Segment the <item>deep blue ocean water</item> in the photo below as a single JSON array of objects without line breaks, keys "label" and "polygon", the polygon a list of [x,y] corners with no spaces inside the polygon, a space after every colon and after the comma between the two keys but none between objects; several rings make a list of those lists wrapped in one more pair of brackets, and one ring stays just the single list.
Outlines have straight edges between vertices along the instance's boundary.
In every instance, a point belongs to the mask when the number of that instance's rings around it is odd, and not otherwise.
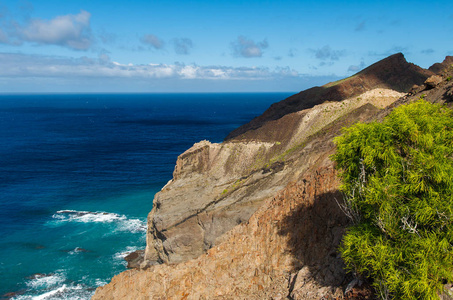
[{"label": "deep blue ocean water", "polygon": [[124,255],[145,246],[146,216],[151,209],[153,196],[171,179],[177,156],[197,142],[204,139],[220,143],[229,132],[260,114],[273,103],[288,97],[292,93],[272,93],[260,94],[249,93],[245,94],[127,94],[55,95],[0,95],[0,296],[15,292],[14,299],[89,299],[96,287],[107,283],[112,276],[126,269]]}]

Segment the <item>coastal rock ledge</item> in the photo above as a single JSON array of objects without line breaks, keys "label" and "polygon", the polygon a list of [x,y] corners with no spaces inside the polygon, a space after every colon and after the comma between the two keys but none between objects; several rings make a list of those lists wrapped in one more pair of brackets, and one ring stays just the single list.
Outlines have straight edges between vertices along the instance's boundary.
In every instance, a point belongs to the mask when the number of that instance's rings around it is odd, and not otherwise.
[{"label": "coastal rock ledge", "polygon": [[[381,119],[398,105],[416,100],[423,94],[425,99],[432,102],[451,102],[453,89],[451,57],[427,70],[410,63],[399,53],[383,60],[346,79],[302,92],[270,107],[264,114],[230,134],[225,143],[215,144],[205,141],[196,144],[178,157],[172,180],[155,197],[152,210],[148,216],[147,244],[143,258],[133,255],[135,268],[115,276],[110,283],[97,289],[92,299],[349,299],[365,299],[357,286],[345,294],[345,289],[355,278],[346,273],[337,249],[349,222],[337,204],[342,201],[337,174],[330,157],[336,150],[332,139],[341,133],[341,128],[359,121],[365,122]],[[365,290],[369,300],[372,292]],[[433,75],[436,83],[431,85]]]},{"label": "coastal rock ledge", "polygon": [[325,295],[342,295],[341,285],[345,276],[341,259],[337,255],[336,248],[344,231],[347,220],[332,199],[341,197],[337,190],[338,183],[336,175],[331,163],[326,159],[319,162],[322,166],[314,170],[303,180],[289,185],[274,197],[268,199],[248,221],[239,225],[224,235],[220,243],[197,258],[183,263],[156,265],[145,270],[128,270],[114,277],[109,285],[98,288],[93,299],[271,299],[285,299],[289,292],[294,299],[319,299]]}]

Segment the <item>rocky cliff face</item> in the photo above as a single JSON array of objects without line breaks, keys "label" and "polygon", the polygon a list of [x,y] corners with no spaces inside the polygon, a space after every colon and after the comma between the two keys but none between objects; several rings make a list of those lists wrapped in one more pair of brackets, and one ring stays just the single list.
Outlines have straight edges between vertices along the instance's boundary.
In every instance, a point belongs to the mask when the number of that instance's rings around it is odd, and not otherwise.
[{"label": "rocky cliff face", "polygon": [[[311,90],[299,94],[299,98],[291,97],[269,108],[281,114],[279,106],[295,103],[290,105],[294,110],[277,119],[269,119],[258,128],[244,132],[240,135],[221,144],[212,144],[206,141],[198,143],[178,157],[172,181],[167,184],[155,197],[153,209],[148,217],[148,231],[144,267],[158,263],[176,263],[197,257],[213,246],[217,244],[217,238],[235,226],[248,220],[264,200],[285,187],[289,182],[298,180],[303,173],[313,162],[320,150],[308,147],[310,140],[340,118],[365,105],[382,108],[388,105],[404,94],[387,87],[399,86],[409,89],[413,85],[406,82],[397,84],[395,80],[395,73],[399,72],[417,82],[425,81],[429,72],[407,62],[400,53],[378,63],[342,82],[332,83],[321,88],[326,91],[312,99],[307,100]],[[322,99],[331,101],[321,103]]]},{"label": "rocky cliff face", "polygon": [[144,267],[157,263],[176,263],[197,257],[216,244],[218,238],[235,226],[247,221],[254,212],[261,206],[263,201],[285,187],[291,181],[299,180],[302,175],[323,152],[323,145],[312,146],[321,130],[326,129],[339,119],[362,107],[373,110],[391,103],[403,95],[392,90],[375,89],[356,98],[348,99],[342,102],[320,104],[310,109],[290,114],[267,124],[261,130],[262,135],[252,132],[240,141],[232,141],[219,144],[212,144],[206,141],[198,143],[178,157],[173,178],[155,197],[153,209],[148,217],[148,230]]},{"label": "rocky cliff face", "polygon": [[[326,157],[320,159],[318,168],[310,171],[310,175],[297,183],[290,184],[275,196],[265,200],[261,208],[246,222],[237,226],[223,237],[221,242],[196,259],[174,265],[163,264],[154,266],[144,271],[130,270],[114,277],[109,285],[98,289],[93,299],[276,299],[284,299],[290,293],[297,299],[319,299],[323,294],[342,293],[336,289],[341,284],[344,277],[341,260],[336,253],[335,247],[340,239],[347,221],[335,203],[330,201],[331,197],[341,197],[336,190],[338,184],[335,172]],[[303,251],[309,245],[310,251]]]},{"label": "rocky cliff face", "polygon": [[[390,68],[388,58],[380,67],[379,63],[372,66],[380,83],[359,94],[315,105],[310,108],[290,112],[277,119],[270,118],[254,129],[250,129],[221,144],[212,144],[206,141],[198,143],[179,156],[172,180],[155,196],[153,209],[148,217],[147,245],[142,269],[130,270],[114,277],[111,283],[98,289],[93,299],[284,299],[288,297],[292,299],[344,299],[342,287],[351,280],[346,275],[336,249],[348,222],[336,203],[342,199],[338,189],[339,183],[332,162],[328,159],[335,149],[332,139],[340,133],[342,128],[358,121],[366,121],[383,117],[393,106],[419,98],[422,92],[429,101],[451,101],[452,83],[445,72],[451,67],[443,68],[441,81],[434,86],[423,84],[432,73],[401,61],[401,54],[390,58],[398,64],[396,69],[417,79],[411,83],[409,79],[400,81],[408,89],[417,83],[408,95],[382,86],[381,68]],[[336,82],[337,89],[346,89],[341,82]],[[398,75],[392,74],[385,78],[394,80]],[[368,71],[361,73],[372,77]],[[362,79],[370,84],[372,80]]]}]

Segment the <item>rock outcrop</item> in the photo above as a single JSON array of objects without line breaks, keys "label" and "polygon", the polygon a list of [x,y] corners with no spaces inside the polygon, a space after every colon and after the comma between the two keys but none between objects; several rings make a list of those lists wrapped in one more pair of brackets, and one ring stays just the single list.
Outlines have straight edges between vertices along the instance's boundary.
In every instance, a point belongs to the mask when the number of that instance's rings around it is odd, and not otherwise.
[{"label": "rock outcrop", "polygon": [[[399,53],[356,74],[361,80],[350,78],[330,85],[337,91],[351,90],[324,103],[320,97],[309,103],[298,104],[302,109],[289,112],[278,118],[264,117],[257,128],[253,123],[243,132],[220,144],[213,144],[206,141],[198,143],[178,157],[173,178],[155,197],[152,211],[148,217],[147,247],[141,269],[128,270],[114,277],[111,283],[97,289],[93,299],[289,299],[345,299],[344,288],[353,279],[346,274],[336,249],[349,222],[336,203],[342,199],[338,189],[339,183],[333,164],[328,157],[335,152],[333,138],[341,133],[341,128],[359,121],[365,122],[382,118],[395,106],[418,99],[422,95],[431,102],[449,102],[453,82],[448,80],[448,74],[443,74],[440,82],[430,89],[424,81],[434,73],[407,63]],[[407,92],[415,83],[419,90],[401,94],[402,86]],[[287,106],[289,97],[284,104],[273,105],[268,111]],[[350,81],[363,82],[363,86],[352,85]],[[387,69],[402,73],[403,78]]]},{"label": "rock outcrop", "polygon": [[342,198],[337,190],[338,180],[326,153],[318,160],[319,166],[311,170],[301,181],[289,185],[275,196],[266,200],[260,209],[246,222],[237,226],[223,237],[221,242],[196,259],[174,265],[165,264],[154,266],[146,270],[130,270],[115,276],[110,284],[97,290],[93,299],[284,299],[290,295],[295,299],[317,299],[329,295],[342,295],[342,291],[338,287],[343,283],[344,275],[343,264],[337,253],[336,249],[348,221],[331,197]]},{"label": "rock outcrop", "polygon": [[176,263],[197,257],[218,243],[217,239],[235,226],[248,220],[253,213],[261,206],[263,201],[285,187],[289,182],[299,180],[301,176],[323,151],[323,145],[312,146],[312,141],[318,139],[317,135],[337,120],[362,107],[372,110],[388,105],[404,94],[384,89],[374,89],[356,98],[346,99],[342,102],[324,103],[309,109],[287,115],[280,119],[270,122],[261,128],[260,132],[250,132],[251,137],[238,141],[225,142],[221,144],[212,144],[206,141],[199,142],[178,157],[172,181],[167,184],[155,197],[153,209],[148,217],[148,230],[145,260],[141,267],[158,263]]},{"label": "rock outcrop", "polygon": [[[235,226],[248,220],[264,200],[285,187],[288,182],[298,180],[303,173],[312,163],[319,149],[312,149],[306,145],[315,135],[320,133],[334,121],[367,104],[379,108],[383,108],[403,95],[400,91],[412,87],[414,83],[422,84],[433,73],[406,62],[402,54],[396,54],[371,66],[354,76],[340,82],[331,83],[319,88],[324,92],[313,95],[313,89],[302,92],[270,107],[263,115],[261,125],[255,129],[249,129],[245,132],[220,144],[212,144],[206,141],[198,143],[178,157],[172,180],[155,196],[153,208],[148,217],[147,247],[142,268],[159,263],[176,263],[197,257],[216,244],[219,237]],[[256,118],[249,125],[255,128]]]}]

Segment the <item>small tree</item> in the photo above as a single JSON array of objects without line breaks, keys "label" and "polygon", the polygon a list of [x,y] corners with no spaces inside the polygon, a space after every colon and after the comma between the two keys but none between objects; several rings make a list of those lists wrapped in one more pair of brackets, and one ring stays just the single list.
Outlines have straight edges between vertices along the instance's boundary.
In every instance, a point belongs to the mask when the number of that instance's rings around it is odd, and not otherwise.
[{"label": "small tree", "polygon": [[345,195],[346,208],[354,223],[344,237],[340,251],[347,267],[352,271],[372,278],[374,286],[384,299],[391,297],[397,299],[439,299],[438,295],[443,289],[443,283],[452,282],[453,276],[453,111],[443,106],[431,104],[421,99],[411,104],[398,107],[380,123],[376,122],[367,124],[359,123],[344,130],[344,134],[336,139],[337,150],[333,157],[340,171],[343,184],[341,188]]}]

